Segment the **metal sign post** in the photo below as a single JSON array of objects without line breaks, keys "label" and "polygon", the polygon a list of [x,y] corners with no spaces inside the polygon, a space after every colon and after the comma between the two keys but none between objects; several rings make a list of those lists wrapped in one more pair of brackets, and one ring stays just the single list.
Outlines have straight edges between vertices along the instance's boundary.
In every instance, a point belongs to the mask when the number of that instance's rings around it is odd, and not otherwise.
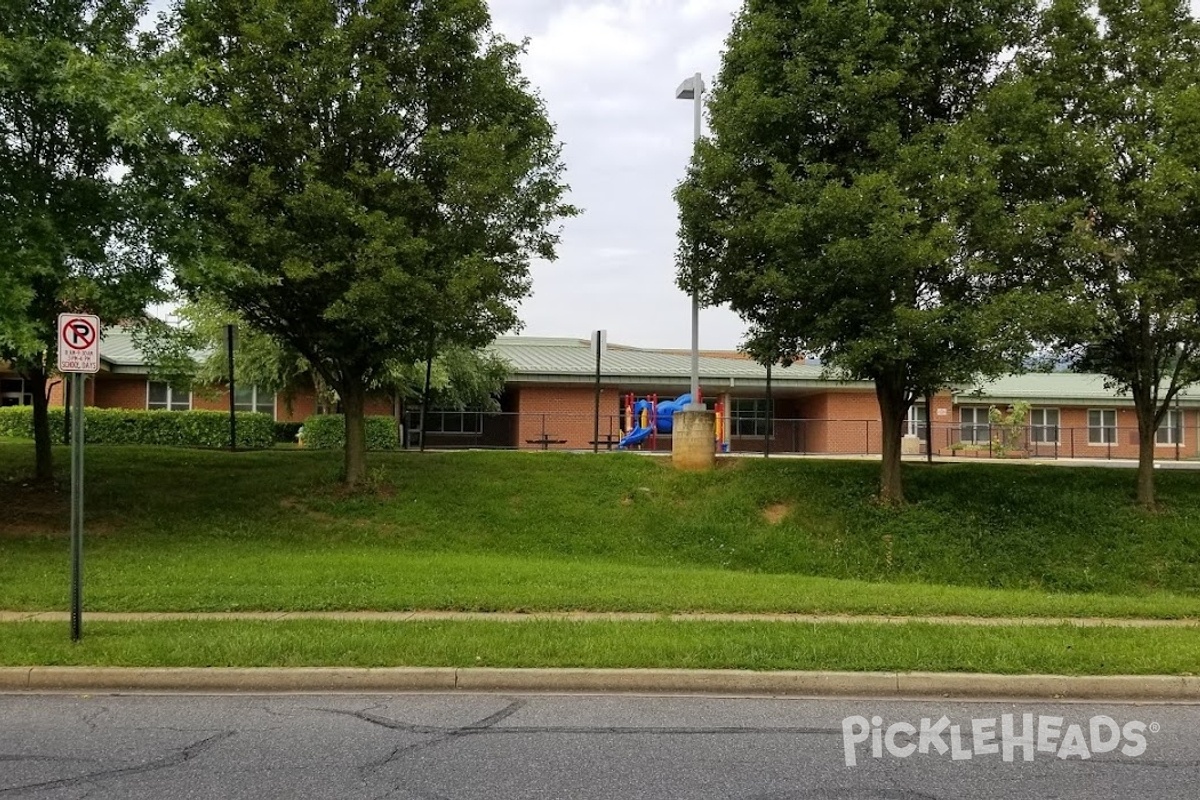
[{"label": "metal sign post", "polygon": [[594,411],[593,452],[598,453],[599,443],[599,427],[601,396],[601,358],[606,349],[606,330],[596,330],[592,337],[592,345],[595,357],[595,386]]},{"label": "metal sign post", "polygon": [[82,373],[74,374],[71,384],[73,397],[72,404],[75,411],[72,417],[71,475],[71,639],[76,642],[80,641],[82,633],[82,560],[84,504],[83,500],[84,458],[83,440],[84,436],[84,377]]},{"label": "metal sign post", "polygon": [[229,402],[230,451],[236,451],[236,395],[234,371],[235,325],[229,323],[226,327],[226,342],[228,362]]},{"label": "metal sign post", "polygon": [[71,444],[71,640],[78,642],[82,636],[82,556],[84,503],[83,492],[84,470],[84,394],[85,374],[98,372],[100,363],[99,351],[100,325],[98,317],[89,315],[61,314],[58,319],[58,370],[64,374],[71,374],[70,387],[72,397]]}]

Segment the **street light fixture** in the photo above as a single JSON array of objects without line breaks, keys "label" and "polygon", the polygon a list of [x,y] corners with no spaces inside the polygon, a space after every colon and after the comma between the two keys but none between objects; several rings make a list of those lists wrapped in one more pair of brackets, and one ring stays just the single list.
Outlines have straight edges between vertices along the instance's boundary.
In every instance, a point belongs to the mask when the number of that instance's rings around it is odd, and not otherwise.
[{"label": "street light fixture", "polygon": [[[696,282],[693,276],[691,291],[691,378],[690,383],[691,401],[684,410],[702,410],[706,407],[699,401],[699,354],[698,331],[699,306]],[[676,90],[676,99],[693,101],[694,113],[694,148],[701,136],[702,108],[702,98],[705,88],[700,72],[698,72],[682,82]]]}]

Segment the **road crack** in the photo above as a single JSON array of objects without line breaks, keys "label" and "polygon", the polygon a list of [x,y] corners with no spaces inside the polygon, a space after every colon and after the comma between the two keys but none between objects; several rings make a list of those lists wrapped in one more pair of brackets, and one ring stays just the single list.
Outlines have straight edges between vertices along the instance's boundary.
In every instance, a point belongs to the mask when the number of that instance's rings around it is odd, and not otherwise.
[{"label": "road crack", "polygon": [[235,735],[236,731],[221,731],[191,744],[178,751],[160,759],[137,766],[95,771],[78,776],[0,789],[0,797],[26,791],[68,787],[117,777],[147,773],[180,765],[194,759],[221,742]]}]

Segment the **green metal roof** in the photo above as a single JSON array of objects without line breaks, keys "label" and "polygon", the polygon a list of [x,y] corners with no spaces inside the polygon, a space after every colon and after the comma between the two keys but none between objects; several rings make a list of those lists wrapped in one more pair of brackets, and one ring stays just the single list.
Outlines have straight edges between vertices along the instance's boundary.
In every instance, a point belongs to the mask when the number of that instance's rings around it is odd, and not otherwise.
[{"label": "green metal roof", "polygon": [[[101,360],[112,373],[146,374],[150,371],[145,355],[135,343],[133,335],[128,329],[118,325],[102,328],[100,347]],[[194,350],[191,355],[195,359],[202,359],[207,354]]]},{"label": "green metal roof", "polygon": [[126,367],[139,368],[133,371],[142,371],[146,367],[144,356],[134,343],[132,335],[125,328],[116,327],[102,328],[102,335],[100,345],[101,358],[112,366],[115,371],[122,371],[119,367]]},{"label": "green metal roof", "polygon": [[[514,380],[536,382],[589,382],[594,380],[596,366],[594,353],[589,339],[508,336],[499,338],[488,348],[512,364]],[[691,373],[691,357],[689,352],[656,350],[609,344],[601,359],[601,381],[632,383],[686,383]],[[701,382],[728,387],[765,385],[766,371],[763,366],[745,358],[702,355],[698,361]],[[783,386],[827,386],[832,382],[818,366],[797,364],[784,368],[772,370],[772,381]],[[847,385],[865,389],[869,384],[853,382]]]},{"label": "green metal roof", "polygon": [[[1100,374],[1064,372],[1047,373],[1028,373],[1008,376],[984,383],[973,389],[960,389],[954,393],[956,403],[966,404],[977,403],[1010,403],[1021,400],[1037,405],[1057,404],[1070,405],[1098,404],[1103,405],[1132,405],[1132,399],[1128,393],[1105,387],[1106,377]],[[1200,398],[1194,391],[1190,398],[1186,390],[1180,393],[1180,404],[1195,405],[1200,403]]]}]

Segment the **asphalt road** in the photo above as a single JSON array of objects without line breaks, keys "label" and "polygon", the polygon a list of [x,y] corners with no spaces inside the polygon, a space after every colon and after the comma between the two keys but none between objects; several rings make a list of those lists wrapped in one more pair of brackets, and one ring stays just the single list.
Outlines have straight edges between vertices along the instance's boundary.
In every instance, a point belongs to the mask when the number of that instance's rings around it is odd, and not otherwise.
[{"label": "asphalt road", "polygon": [[395,798],[399,800],[578,800],[604,799],[874,800],[1106,798],[1196,799],[1200,793],[1200,706],[877,700],[731,699],[696,697],[454,694],[209,696],[0,695],[0,798],[35,798],[185,800],[189,798]]}]

